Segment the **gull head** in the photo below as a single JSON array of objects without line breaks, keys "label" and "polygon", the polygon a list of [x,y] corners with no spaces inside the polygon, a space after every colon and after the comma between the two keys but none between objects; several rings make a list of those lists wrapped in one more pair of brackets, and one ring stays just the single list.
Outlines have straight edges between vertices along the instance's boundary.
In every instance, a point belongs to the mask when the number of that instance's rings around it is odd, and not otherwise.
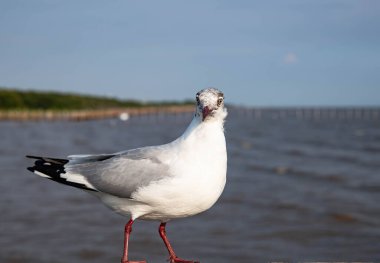
[{"label": "gull head", "polygon": [[199,118],[204,122],[207,121],[218,120],[222,120],[226,117],[227,113],[226,109],[224,107],[224,94],[217,89],[213,88],[209,88],[199,91],[196,95],[196,112],[195,116]]}]

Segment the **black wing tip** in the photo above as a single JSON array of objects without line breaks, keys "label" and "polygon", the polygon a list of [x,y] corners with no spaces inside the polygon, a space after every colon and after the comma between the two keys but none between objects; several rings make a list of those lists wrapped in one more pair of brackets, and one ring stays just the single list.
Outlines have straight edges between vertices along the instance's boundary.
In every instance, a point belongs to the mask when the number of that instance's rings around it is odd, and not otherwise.
[{"label": "black wing tip", "polygon": [[[38,172],[44,174],[49,179],[57,182],[63,184],[85,190],[97,192],[97,190],[90,188],[83,184],[67,181],[67,179],[61,177],[61,173],[65,173],[64,166],[69,160],[63,159],[51,158],[47,157],[43,157],[30,155],[26,155],[27,158],[36,159],[34,167],[27,167],[27,171],[28,170],[34,173]],[[45,166],[44,163],[49,163],[49,166]]]}]

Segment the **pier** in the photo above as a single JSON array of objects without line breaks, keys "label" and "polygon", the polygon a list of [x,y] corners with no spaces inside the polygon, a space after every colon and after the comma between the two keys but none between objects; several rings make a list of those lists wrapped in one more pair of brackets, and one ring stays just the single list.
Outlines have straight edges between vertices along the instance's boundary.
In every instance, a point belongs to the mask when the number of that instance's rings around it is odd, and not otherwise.
[{"label": "pier", "polygon": [[262,119],[271,119],[275,120],[286,119],[309,120],[380,120],[380,107],[315,107],[311,108],[307,107],[272,108],[244,107],[231,107],[229,111],[238,114],[239,116],[257,120]]}]

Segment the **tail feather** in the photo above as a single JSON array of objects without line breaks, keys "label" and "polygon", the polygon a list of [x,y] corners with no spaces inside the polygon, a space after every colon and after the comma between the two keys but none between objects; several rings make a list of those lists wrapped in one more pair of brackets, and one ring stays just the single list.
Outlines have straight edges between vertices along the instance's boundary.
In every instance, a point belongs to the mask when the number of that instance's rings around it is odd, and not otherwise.
[{"label": "tail feather", "polygon": [[36,159],[33,167],[27,167],[28,170],[42,177],[44,177],[60,183],[78,188],[86,190],[96,191],[96,190],[88,187],[87,185],[75,182],[69,181],[66,177],[62,176],[66,173],[64,166],[70,161],[66,159],[51,158],[49,157],[43,157],[27,155],[26,158]]}]

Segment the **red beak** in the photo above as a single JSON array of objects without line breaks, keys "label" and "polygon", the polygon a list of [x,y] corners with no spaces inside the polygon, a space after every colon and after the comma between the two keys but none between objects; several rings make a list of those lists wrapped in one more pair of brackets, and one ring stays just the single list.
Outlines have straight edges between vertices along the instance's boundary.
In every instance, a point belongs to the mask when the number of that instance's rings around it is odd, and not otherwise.
[{"label": "red beak", "polygon": [[202,121],[204,121],[206,117],[210,114],[211,111],[208,106],[205,106],[202,111],[202,117],[203,117]]}]

